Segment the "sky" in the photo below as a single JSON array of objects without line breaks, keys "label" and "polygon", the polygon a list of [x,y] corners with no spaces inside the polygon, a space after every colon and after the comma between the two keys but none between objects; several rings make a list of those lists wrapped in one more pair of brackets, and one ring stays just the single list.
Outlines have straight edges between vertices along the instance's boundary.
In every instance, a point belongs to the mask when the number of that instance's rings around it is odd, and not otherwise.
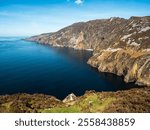
[{"label": "sky", "polygon": [[29,36],[50,32],[54,32],[64,27],[72,24],[76,22],[88,21],[90,20],[107,18],[114,17],[130,18],[132,16],[150,16],[150,0],[0,0],[0,36]]}]

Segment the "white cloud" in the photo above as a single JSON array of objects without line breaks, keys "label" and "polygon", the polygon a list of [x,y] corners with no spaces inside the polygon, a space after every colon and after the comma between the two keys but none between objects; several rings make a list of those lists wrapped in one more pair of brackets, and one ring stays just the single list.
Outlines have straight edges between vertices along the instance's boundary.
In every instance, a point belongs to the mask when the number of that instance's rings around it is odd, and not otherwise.
[{"label": "white cloud", "polygon": [[83,4],[83,0],[77,0],[74,2],[78,5],[79,5]]}]

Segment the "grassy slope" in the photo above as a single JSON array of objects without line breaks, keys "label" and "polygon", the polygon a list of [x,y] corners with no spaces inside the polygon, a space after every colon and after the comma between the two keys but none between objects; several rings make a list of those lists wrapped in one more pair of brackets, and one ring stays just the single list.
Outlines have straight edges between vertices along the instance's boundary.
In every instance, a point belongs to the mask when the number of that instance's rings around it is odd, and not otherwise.
[{"label": "grassy slope", "polygon": [[85,113],[106,112],[150,112],[150,87],[147,87],[143,88],[136,88],[128,90],[123,91],[111,92],[96,92],[90,91],[86,92],[83,96],[77,97],[77,99],[76,100],[72,102],[64,103],[54,97],[46,95],[40,94],[35,94],[31,95],[27,94],[20,94],[10,95],[0,96],[0,112],[33,112],[54,113],[80,113],[87,112]]},{"label": "grassy slope", "polygon": [[102,100],[104,101],[101,101],[98,95],[94,93],[89,93],[89,94],[83,97],[78,99],[73,105],[69,106],[57,107],[55,108],[42,110],[41,112],[54,113],[69,113],[84,112],[103,112],[108,105],[114,100],[115,100],[115,98],[109,97]]}]

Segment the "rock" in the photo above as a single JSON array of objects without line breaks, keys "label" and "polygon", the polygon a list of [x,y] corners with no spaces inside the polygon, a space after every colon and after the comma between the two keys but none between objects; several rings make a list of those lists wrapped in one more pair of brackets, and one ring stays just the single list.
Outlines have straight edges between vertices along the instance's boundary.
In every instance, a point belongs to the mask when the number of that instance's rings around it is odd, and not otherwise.
[{"label": "rock", "polygon": [[88,64],[96,68],[101,72],[107,72],[116,74],[120,76],[123,75],[126,82],[136,82],[136,84],[150,86],[150,16],[143,17],[133,17],[126,19],[116,17],[108,19],[92,20],[92,21],[76,23],[60,30],[58,32],[52,33],[43,34],[26,39],[26,40],[33,41],[44,44],[49,44],[56,47],[70,47],[75,49],[86,50],[93,50],[93,56],[88,60]]},{"label": "rock", "polygon": [[141,85],[145,85],[150,86],[150,52],[143,52],[139,51],[133,52],[130,50],[126,50],[122,49],[124,50],[118,50],[115,52],[110,50],[108,51],[104,51],[96,55],[95,55],[88,60],[88,64],[92,65],[94,67],[99,68],[97,69],[101,72],[108,72],[113,73],[119,75],[119,76],[124,75],[124,78],[125,82],[135,82],[136,80],[136,84]]},{"label": "rock", "polygon": [[69,94],[63,101],[63,103],[67,103],[75,101],[77,98],[73,93]]}]

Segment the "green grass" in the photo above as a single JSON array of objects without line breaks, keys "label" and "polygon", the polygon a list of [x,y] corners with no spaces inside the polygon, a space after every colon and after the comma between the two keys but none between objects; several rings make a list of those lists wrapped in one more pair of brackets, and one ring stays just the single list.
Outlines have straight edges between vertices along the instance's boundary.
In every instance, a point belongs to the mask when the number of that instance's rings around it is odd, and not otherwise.
[{"label": "green grass", "polygon": [[59,107],[48,109],[46,109],[41,112],[46,113],[77,113],[81,112],[80,108],[76,106],[72,106],[68,107],[61,107],[63,108]]},{"label": "green grass", "polygon": [[68,107],[67,106],[63,106],[52,108],[41,110],[41,112],[46,113],[75,113],[90,112],[103,112],[108,105],[113,101],[116,99],[111,97],[106,98],[105,97],[102,101],[97,94],[91,93],[92,94],[88,94],[87,96],[80,99],[73,105]]}]

